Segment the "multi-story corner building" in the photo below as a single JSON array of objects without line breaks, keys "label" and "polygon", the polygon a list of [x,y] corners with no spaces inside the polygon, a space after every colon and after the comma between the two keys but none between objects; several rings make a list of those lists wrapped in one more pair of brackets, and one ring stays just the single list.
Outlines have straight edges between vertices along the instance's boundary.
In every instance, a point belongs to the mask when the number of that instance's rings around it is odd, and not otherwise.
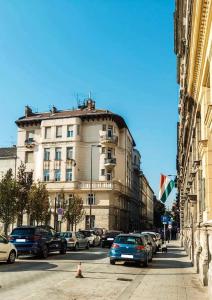
[{"label": "multi-story corner building", "polygon": [[[94,102],[90,98],[85,104],[74,110],[59,111],[54,106],[51,111],[46,113],[33,113],[29,106],[25,108],[25,116],[20,118],[16,122],[18,129],[17,156],[17,168],[21,162],[25,163],[27,172],[33,172],[33,180],[45,182],[49,192],[52,209],[51,226],[57,224],[57,215],[54,208],[61,205],[61,194],[66,203],[71,200],[74,194],[80,196],[83,200],[85,212],[85,219],[78,224],[78,228],[89,228],[91,215],[91,227],[102,227],[108,229],[133,230],[141,228],[141,208],[139,181],[140,173],[140,153],[134,149],[135,142],[123,118],[107,110],[97,110]],[[62,229],[66,230],[66,224],[62,223]]]},{"label": "multi-story corner building", "polygon": [[212,80],[212,0],[193,1],[189,0],[176,0],[175,23],[175,50],[177,57],[177,80],[180,86],[179,101],[178,147],[177,167],[178,175],[178,185],[181,215],[181,236],[182,242],[200,275],[203,284],[208,285],[210,292],[210,297],[212,297],[212,92],[211,88]]}]

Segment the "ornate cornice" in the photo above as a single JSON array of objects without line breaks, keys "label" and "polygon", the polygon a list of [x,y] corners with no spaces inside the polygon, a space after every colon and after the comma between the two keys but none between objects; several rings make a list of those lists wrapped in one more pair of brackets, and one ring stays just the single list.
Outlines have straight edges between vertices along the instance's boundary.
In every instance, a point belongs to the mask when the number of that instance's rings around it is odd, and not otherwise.
[{"label": "ornate cornice", "polygon": [[203,0],[201,1],[196,1],[196,11],[199,11],[199,20],[197,16],[197,15],[198,14],[193,12],[193,18],[196,18],[196,26],[193,26],[193,43],[194,43],[195,43],[196,34],[196,30],[198,30],[198,37],[197,35],[196,45],[194,44],[190,46],[196,48],[196,52],[193,52],[193,57],[191,57],[192,61],[190,62],[193,67],[193,78],[190,78],[191,82],[191,96],[195,99],[197,99],[197,95],[199,80],[202,64],[204,48],[206,36],[206,32],[208,23],[209,10],[211,2],[210,0]]}]

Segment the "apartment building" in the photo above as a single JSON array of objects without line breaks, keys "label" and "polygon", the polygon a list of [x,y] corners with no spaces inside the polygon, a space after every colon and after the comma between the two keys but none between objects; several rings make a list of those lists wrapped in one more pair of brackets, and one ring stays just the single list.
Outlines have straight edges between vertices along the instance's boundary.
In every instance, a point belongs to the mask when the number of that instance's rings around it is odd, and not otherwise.
[{"label": "apartment building", "polygon": [[175,23],[175,52],[177,56],[177,80],[180,87],[179,98],[178,148],[177,162],[178,182],[178,187],[180,203],[181,233],[181,240],[197,271],[200,275],[201,280],[204,285],[208,285],[209,289],[210,299],[212,298],[212,196],[212,125],[212,91],[211,89],[212,79],[212,0],[193,1],[188,0],[176,0]]},{"label": "apartment building", "polygon": [[[88,99],[84,104],[73,110],[60,111],[54,106],[49,113],[34,113],[28,105],[25,109],[25,115],[16,121],[18,128],[17,155],[17,168],[21,162],[25,163],[27,172],[33,172],[33,180],[45,182],[50,196],[49,200],[52,208],[51,225],[58,224],[58,217],[55,209],[62,205],[62,201],[68,203],[74,194],[80,196],[83,200],[85,212],[85,218],[76,228],[89,228],[91,220],[91,227],[102,227],[108,229],[117,229],[125,231],[139,229],[141,225],[141,206],[139,182],[140,172],[140,154],[135,148],[135,142],[123,118],[107,110],[96,109],[94,100]],[[62,230],[67,230],[65,221],[62,225]]]}]

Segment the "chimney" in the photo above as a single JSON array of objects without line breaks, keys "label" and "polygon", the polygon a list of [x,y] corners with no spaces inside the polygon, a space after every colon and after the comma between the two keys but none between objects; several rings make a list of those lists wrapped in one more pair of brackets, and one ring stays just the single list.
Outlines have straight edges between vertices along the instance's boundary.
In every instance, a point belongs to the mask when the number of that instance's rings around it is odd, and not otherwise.
[{"label": "chimney", "polygon": [[95,101],[93,101],[93,100],[89,98],[87,101],[86,105],[88,110],[91,111],[91,110],[95,110]]},{"label": "chimney", "polygon": [[25,117],[28,117],[33,115],[32,110],[28,105],[26,106],[25,107]]}]

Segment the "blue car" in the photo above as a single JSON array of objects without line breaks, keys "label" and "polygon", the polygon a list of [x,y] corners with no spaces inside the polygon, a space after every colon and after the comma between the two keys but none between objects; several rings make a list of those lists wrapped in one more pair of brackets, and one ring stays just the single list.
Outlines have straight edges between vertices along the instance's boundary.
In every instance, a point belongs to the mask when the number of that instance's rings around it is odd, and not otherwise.
[{"label": "blue car", "polygon": [[114,265],[116,261],[130,261],[135,262],[141,264],[146,267],[148,266],[148,251],[144,238],[139,234],[121,234],[116,237],[112,246],[109,253],[110,260],[110,264]]}]

